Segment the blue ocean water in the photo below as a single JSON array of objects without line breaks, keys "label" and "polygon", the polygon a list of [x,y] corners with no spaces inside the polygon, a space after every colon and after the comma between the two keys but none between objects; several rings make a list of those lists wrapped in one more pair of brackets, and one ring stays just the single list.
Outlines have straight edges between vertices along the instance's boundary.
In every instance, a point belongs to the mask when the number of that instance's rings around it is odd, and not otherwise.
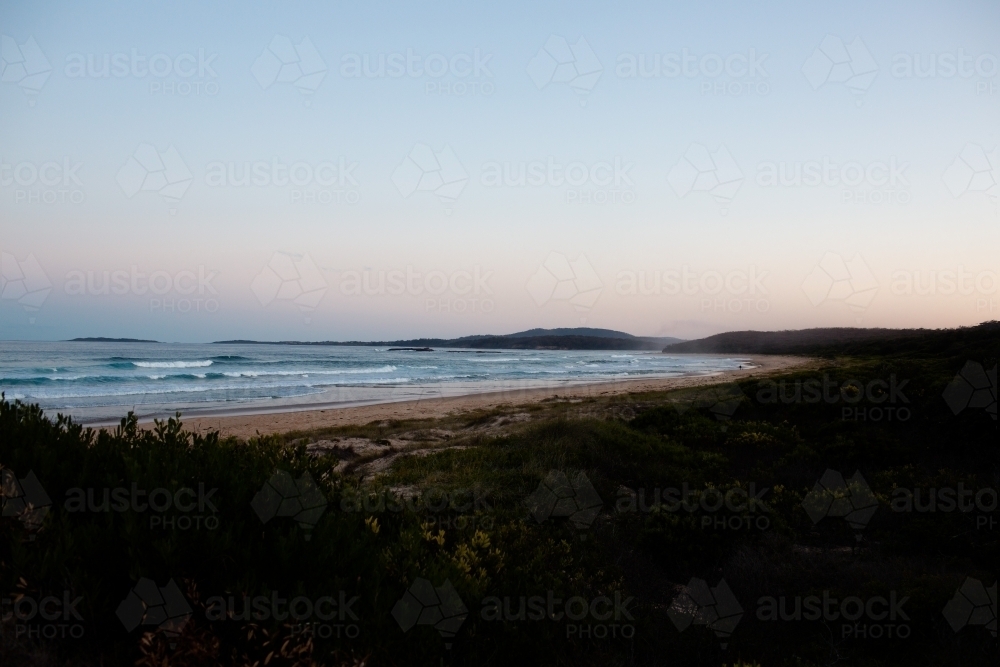
[{"label": "blue ocean water", "polygon": [[255,344],[182,344],[83,342],[16,342],[0,342],[0,389],[8,398],[39,404],[48,411],[67,413],[86,420],[113,419],[134,408],[140,415],[170,414],[175,408],[191,411],[279,407],[318,403],[353,404],[403,400],[421,395],[474,393],[504,386],[525,387],[648,377],[664,377],[712,373],[747,364],[747,359],[692,355],[670,356],[654,352],[511,350],[496,351],[439,349],[430,352],[392,351],[384,347],[310,346]]}]

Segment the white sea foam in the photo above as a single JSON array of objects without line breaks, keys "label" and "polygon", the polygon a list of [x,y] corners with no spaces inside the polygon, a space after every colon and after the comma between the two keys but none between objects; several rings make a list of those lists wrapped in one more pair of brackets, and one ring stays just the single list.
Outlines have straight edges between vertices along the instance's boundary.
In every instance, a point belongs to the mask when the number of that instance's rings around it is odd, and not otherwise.
[{"label": "white sea foam", "polygon": [[328,375],[380,373],[388,373],[398,370],[396,366],[387,365],[382,367],[365,369],[365,368],[324,370],[268,371],[256,371],[252,370],[242,371],[228,371],[221,373],[227,377],[250,377],[283,376],[291,376],[306,377],[306,374],[324,375]]},{"label": "white sea foam", "polygon": [[207,367],[212,365],[214,361],[208,360],[201,361],[144,361],[132,362],[133,365],[140,368],[194,368]]}]

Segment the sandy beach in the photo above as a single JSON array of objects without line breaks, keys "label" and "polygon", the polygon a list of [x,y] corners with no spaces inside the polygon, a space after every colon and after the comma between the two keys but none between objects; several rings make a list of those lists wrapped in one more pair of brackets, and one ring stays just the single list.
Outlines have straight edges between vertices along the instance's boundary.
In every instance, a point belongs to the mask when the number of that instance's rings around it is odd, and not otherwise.
[{"label": "sandy beach", "polygon": [[556,397],[578,399],[624,394],[663,391],[721,383],[778,373],[797,367],[814,364],[816,360],[806,357],[767,355],[749,356],[751,368],[698,376],[649,378],[568,385],[556,387],[503,389],[466,395],[383,403],[371,405],[219,416],[184,418],[185,428],[200,433],[216,430],[223,436],[234,436],[243,439],[259,434],[263,435],[367,423],[386,420],[434,419],[479,409],[488,409],[504,405],[525,405]]}]

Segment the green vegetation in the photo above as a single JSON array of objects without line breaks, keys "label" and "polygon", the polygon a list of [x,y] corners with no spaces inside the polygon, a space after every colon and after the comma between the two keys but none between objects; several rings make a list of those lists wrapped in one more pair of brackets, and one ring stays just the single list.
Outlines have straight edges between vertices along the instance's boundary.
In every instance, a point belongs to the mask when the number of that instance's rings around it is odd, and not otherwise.
[{"label": "green vegetation", "polygon": [[[995,368],[997,340],[972,329],[953,332],[946,345],[932,333],[889,355],[830,358],[817,368],[741,383],[721,394],[706,388],[511,406],[433,421],[386,422],[238,441],[186,433],[177,419],[143,431],[130,416],[116,430],[95,432],[21,403],[0,403],[0,463],[20,480],[33,471],[53,503],[38,528],[7,516],[0,521],[0,590],[6,598],[78,597],[83,637],[47,640],[40,617],[22,623],[5,602],[2,664],[165,665],[507,665],[996,665],[997,639],[975,622],[955,632],[941,611],[968,576],[993,585],[997,561],[997,422],[980,406],[953,413],[941,393],[968,359]],[[897,598],[907,619],[851,621],[846,637],[843,620],[760,620],[761,599],[821,597]],[[295,620],[220,618],[218,600],[234,596],[237,616],[244,596],[338,598],[342,591],[352,613],[307,631]],[[191,617],[174,637],[155,622],[128,631],[115,613],[143,576],[164,587],[173,579],[191,607]],[[854,527],[835,513],[813,522],[802,503],[827,468],[849,477],[859,470],[877,502],[877,511]],[[679,630],[670,607],[692,578],[728,585],[744,612],[728,638],[695,621]],[[104,489],[134,488],[142,490],[217,489],[200,510],[70,511],[75,489],[91,489],[98,505]],[[452,638],[421,622],[404,632],[392,611],[421,578],[440,588],[448,580],[469,612]],[[254,499],[278,469],[299,481],[308,472],[328,504],[322,515],[299,523],[287,516],[259,517]],[[552,471],[563,471],[572,482],[582,471],[602,501],[599,515],[568,517],[530,502],[542,483],[553,485]],[[902,490],[958,488],[994,490],[994,506],[961,511],[892,511]],[[624,602],[628,613],[602,620],[600,604],[580,620],[546,618],[518,620],[521,599],[576,598]],[[316,443],[358,440],[381,446],[404,434],[413,436],[423,455],[399,456],[379,470],[368,466],[378,455],[347,461]],[[725,492],[737,499],[758,494],[766,506],[706,511]],[[686,486],[693,512],[654,502],[655,495]],[[802,390],[810,382],[833,387],[817,402]],[[201,517],[202,528],[180,529],[184,515]],[[36,627],[34,636],[19,635],[17,625]]]}]

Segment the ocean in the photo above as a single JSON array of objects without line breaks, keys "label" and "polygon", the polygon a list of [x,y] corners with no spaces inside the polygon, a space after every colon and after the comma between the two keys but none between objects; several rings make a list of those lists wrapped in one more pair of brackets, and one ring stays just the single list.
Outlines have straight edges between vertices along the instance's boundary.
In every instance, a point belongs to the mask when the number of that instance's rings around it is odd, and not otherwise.
[{"label": "ocean", "polygon": [[67,414],[84,423],[112,423],[133,409],[141,418],[162,417],[179,410],[187,415],[262,412],[358,405],[432,397],[555,386],[622,379],[710,374],[748,364],[746,358],[692,355],[670,356],[655,352],[437,349],[429,352],[391,350],[385,347],[311,346],[263,344],[194,344],[0,341],[0,389],[8,399],[39,404],[47,412]]}]

